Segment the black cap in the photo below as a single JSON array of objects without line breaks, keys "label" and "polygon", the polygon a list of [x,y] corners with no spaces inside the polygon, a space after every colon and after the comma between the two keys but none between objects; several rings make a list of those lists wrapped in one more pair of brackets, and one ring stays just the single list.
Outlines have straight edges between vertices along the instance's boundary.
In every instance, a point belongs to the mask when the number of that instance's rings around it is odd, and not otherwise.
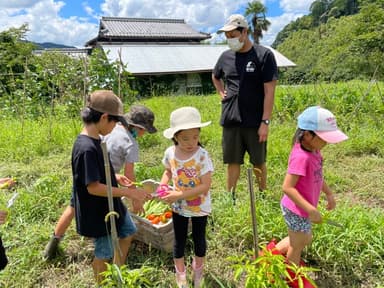
[{"label": "black cap", "polygon": [[149,133],[153,133],[157,132],[157,129],[153,126],[154,120],[154,113],[148,108],[142,105],[135,105],[131,106],[130,111],[124,115],[124,117],[126,121],[129,125],[136,126],[146,130]]}]

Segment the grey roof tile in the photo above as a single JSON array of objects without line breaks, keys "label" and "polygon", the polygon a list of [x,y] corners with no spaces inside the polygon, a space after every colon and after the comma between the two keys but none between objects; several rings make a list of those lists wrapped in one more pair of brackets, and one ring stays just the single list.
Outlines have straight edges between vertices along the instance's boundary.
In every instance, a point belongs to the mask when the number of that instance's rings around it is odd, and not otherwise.
[{"label": "grey roof tile", "polygon": [[149,38],[175,39],[182,38],[180,39],[190,38],[203,40],[210,38],[210,34],[196,31],[182,19],[163,19],[141,18],[132,18],[110,17],[101,17],[99,36],[113,38],[121,38],[132,39],[137,38],[142,39]]},{"label": "grey roof tile", "polygon": [[[134,75],[174,74],[185,73],[190,73],[211,72],[219,57],[224,51],[229,49],[227,45],[163,45],[157,44],[113,45],[106,44],[101,46],[105,52],[110,63],[120,60],[126,65],[125,69]],[[274,53],[278,67],[285,67],[294,66],[296,65],[283,55],[270,47],[268,47]]]}]

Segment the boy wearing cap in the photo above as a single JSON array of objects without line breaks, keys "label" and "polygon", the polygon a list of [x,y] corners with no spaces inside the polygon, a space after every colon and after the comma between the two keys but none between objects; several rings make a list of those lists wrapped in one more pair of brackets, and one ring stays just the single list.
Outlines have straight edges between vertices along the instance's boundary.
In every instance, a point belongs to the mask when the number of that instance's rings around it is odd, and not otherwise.
[{"label": "boy wearing cap", "polygon": [[293,143],[293,147],[290,154],[287,173],[282,187],[284,194],[281,201],[282,212],[286,223],[288,227],[288,236],[279,242],[276,246],[277,251],[287,255],[289,262],[298,265],[300,264],[301,253],[304,248],[311,243],[312,239],[311,223],[322,223],[322,216],[317,208],[321,191],[324,192],[327,200],[327,210],[335,209],[336,204],[331,190],[326,183],[323,177],[323,160],[320,150],[328,143],[338,143],[349,138],[337,128],[336,120],[334,115],[330,111],[318,106],[312,106],[303,111],[298,118],[298,128],[294,136]]},{"label": "boy wearing cap", "polygon": [[[118,173],[124,166],[124,175],[115,174],[118,180],[122,185],[133,187],[130,183],[135,181],[134,168],[134,163],[139,161],[139,147],[136,138],[143,136],[145,132],[154,133],[158,130],[154,126],[154,115],[152,111],[146,107],[141,105],[135,105],[131,107],[129,112],[125,114],[123,120],[115,126],[111,133],[106,136],[105,139],[108,149],[111,163],[114,171]],[[71,199],[71,203],[66,208],[59,219],[53,234],[45,248],[43,256],[48,260],[56,256],[59,244],[75,215],[73,199]],[[134,212],[138,212],[142,210],[142,201],[132,201]]]},{"label": "boy wearing cap", "polygon": [[[127,122],[127,126],[121,125],[117,125],[112,132],[105,137],[105,140],[110,154],[111,162],[116,172],[121,171],[124,167],[124,176],[128,178],[132,182],[136,182],[136,179],[134,171],[134,166],[135,162],[139,162],[139,146],[136,139],[143,136],[147,132],[151,134],[155,133],[157,130],[154,126],[154,113],[146,107],[142,105],[132,105],[128,113],[123,116]],[[138,213],[143,210],[142,203],[136,201],[132,201],[133,212]]]},{"label": "boy wearing cap", "polygon": [[223,151],[223,160],[227,167],[227,191],[234,191],[240,174],[240,167],[244,162],[245,151],[249,154],[256,175],[261,180],[259,186],[262,191],[266,188],[266,162],[268,130],[273,107],[275,88],[278,76],[276,63],[273,53],[268,49],[260,45],[252,43],[248,36],[248,24],[245,18],[238,13],[230,16],[227,22],[217,33],[224,32],[230,49],[222,53],[215,66],[212,75],[212,81],[221,98],[222,110],[220,123],[223,127],[222,143]]},{"label": "boy wearing cap", "polygon": [[[80,235],[92,238],[95,246],[94,251],[95,256],[92,265],[97,283],[101,280],[100,272],[106,271],[106,263],[114,257],[111,245],[110,225],[105,224],[105,217],[109,212],[105,168],[100,136],[108,135],[118,122],[127,123],[123,117],[123,106],[121,100],[110,90],[98,90],[89,95],[86,106],[82,111],[81,115],[84,125],[83,129],[75,141],[72,151],[73,190],[72,195],[74,205],[77,231]],[[119,215],[116,220],[116,225],[121,253],[120,255],[115,255],[115,263],[119,265],[124,264],[133,233],[137,232],[136,228],[129,215],[120,197],[126,197],[140,202],[150,198],[147,192],[142,189],[130,188],[119,188],[113,168],[111,166],[111,179],[114,210]]]}]

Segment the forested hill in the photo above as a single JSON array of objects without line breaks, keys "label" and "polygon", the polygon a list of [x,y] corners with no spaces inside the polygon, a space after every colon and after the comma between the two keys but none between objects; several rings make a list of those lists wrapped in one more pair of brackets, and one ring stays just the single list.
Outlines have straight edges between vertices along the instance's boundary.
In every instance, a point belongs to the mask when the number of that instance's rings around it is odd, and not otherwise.
[{"label": "forested hill", "polygon": [[282,80],[291,83],[305,83],[324,80],[329,81],[341,81],[353,79],[369,79],[384,80],[384,0],[336,0],[332,1],[324,0],[318,0],[313,2],[310,8],[311,13],[296,20],[287,25],[277,36],[272,46],[296,63],[297,67],[282,73]]},{"label": "forested hill", "polygon": [[61,44],[53,43],[49,42],[39,43],[33,42],[33,44],[35,44],[37,48],[37,49],[54,48],[76,48],[73,46],[69,46]]}]

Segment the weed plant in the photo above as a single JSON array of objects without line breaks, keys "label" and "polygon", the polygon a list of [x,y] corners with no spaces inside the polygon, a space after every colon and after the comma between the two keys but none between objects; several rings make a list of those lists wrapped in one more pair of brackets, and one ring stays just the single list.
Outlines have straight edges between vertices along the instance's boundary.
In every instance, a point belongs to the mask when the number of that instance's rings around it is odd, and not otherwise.
[{"label": "weed plant", "polygon": [[[356,82],[335,84],[321,83],[303,86],[278,86],[268,145],[268,190],[256,194],[258,241],[260,249],[273,238],[280,239],[287,233],[280,211],[279,202],[282,195],[281,186],[284,177],[298,114],[308,106],[319,104],[333,111],[340,127],[351,139],[336,145],[328,145],[323,149],[325,178],[335,193],[338,205],[336,210],[329,213],[329,218],[342,224],[343,229],[325,224],[313,225],[314,241],[302,254],[307,266],[316,269],[309,274],[319,287],[383,287],[384,283],[384,218],[383,214],[384,202],[384,140],[381,134],[384,129],[384,99],[382,82]],[[66,116],[66,111],[80,111],[80,107],[66,107],[57,102],[55,112],[44,117],[21,115],[14,119],[6,114],[0,119],[0,175],[17,177],[18,183],[14,190],[20,194],[11,208],[8,222],[0,228],[10,262],[7,268],[0,274],[0,287],[94,287],[91,263],[93,257],[91,241],[77,235],[73,222],[61,244],[61,250],[57,258],[50,262],[42,260],[42,252],[53,231],[55,223],[70,199],[72,181],[70,162],[72,144],[81,127],[80,118],[71,112]],[[236,194],[235,205],[231,194],[225,190],[225,169],[221,157],[221,129],[219,125],[220,104],[218,95],[201,96],[160,96],[147,99],[141,103],[155,111],[156,117],[155,124],[160,132],[140,138],[141,164],[136,165],[137,180],[159,179],[163,170],[161,163],[164,150],[173,143],[162,136],[162,131],[169,127],[169,114],[174,109],[183,106],[195,106],[201,111],[203,121],[212,121],[211,125],[202,129],[201,142],[210,153],[215,167],[212,186],[213,208],[207,231],[208,249],[204,287],[264,287],[254,284],[260,271],[251,263],[234,267],[233,262],[241,263],[253,248],[253,236],[246,168],[251,167],[246,157]],[[125,267],[119,272],[129,281],[144,281],[148,287],[175,287],[172,255],[139,242],[134,242]],[[0,199],[4,204],[13,194],[13,190],[0,192]],[[192,245],[189,241],[187,247],[188,273],[190,268]],[[113,269],[105,286],[113,288]]]}]

